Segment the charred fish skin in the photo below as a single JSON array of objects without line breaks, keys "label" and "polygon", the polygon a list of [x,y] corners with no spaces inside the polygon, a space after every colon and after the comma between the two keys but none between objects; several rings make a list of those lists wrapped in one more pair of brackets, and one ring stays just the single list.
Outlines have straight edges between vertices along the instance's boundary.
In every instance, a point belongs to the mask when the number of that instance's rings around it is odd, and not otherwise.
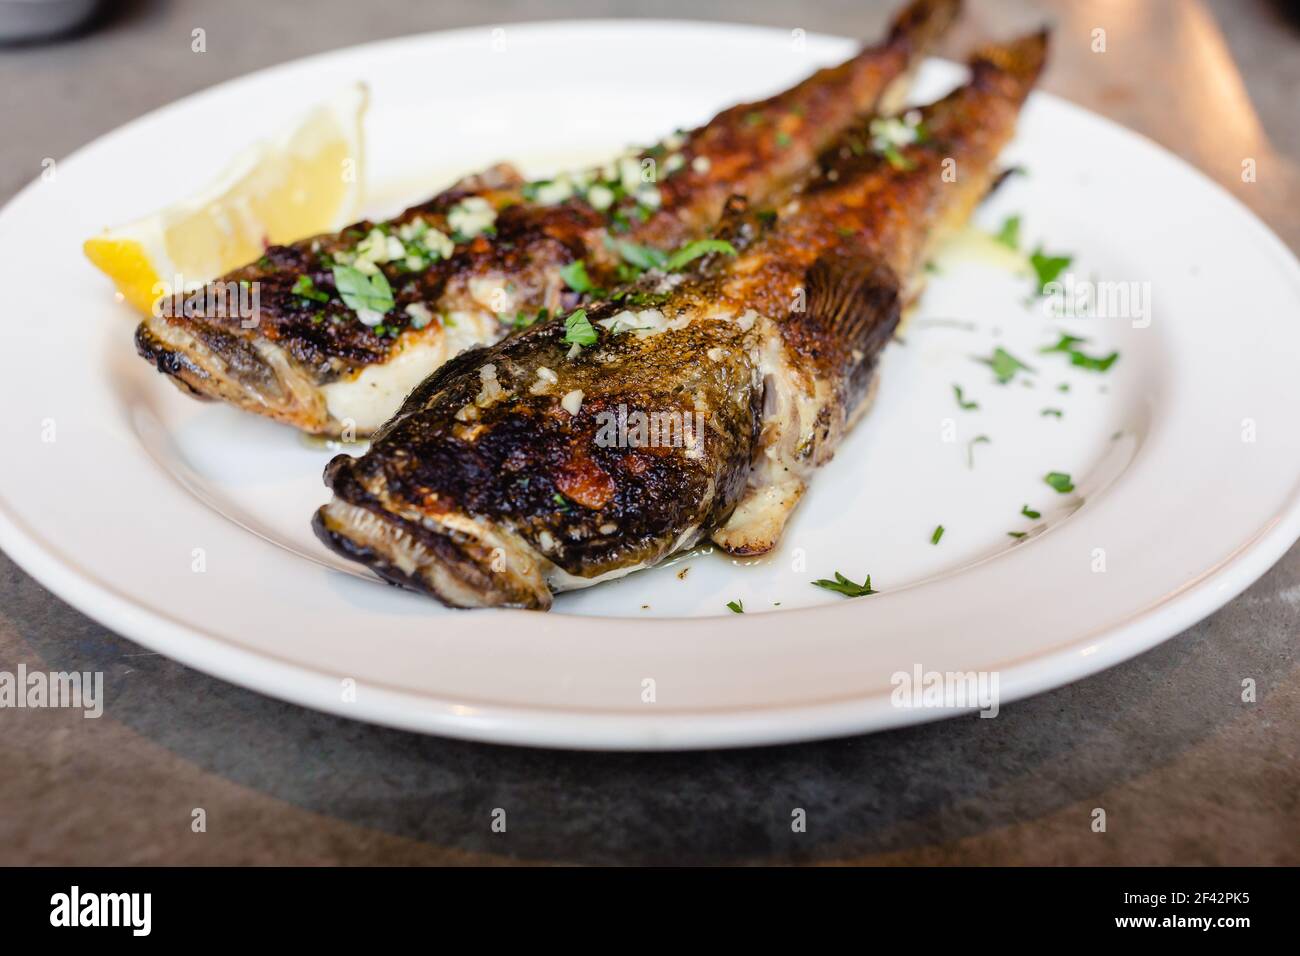
[{"label": "charred fish skin", "polygon": [[[900,148],[902,158],[836,152],[783,217],[756,225],[737,204],[723,227],[742,241],[736,257],[708,256],[694,275],[665,283],[654,306],[635,310],[619,302],[594,306],[587,314],[592,327],[577,346],[566,321],[544,323],[498,345],[463,354],[417,388],[360,459],[339,455],[325,473],[335,497],[315,517],[317,533],[332,548],[455,606],[549,607],[554,593],[646,567],[707,535],[734,554],[758,554],[773,547],[815,468],[827,461],[870,397],[878,356],[892,336],[928,248],[944,230],[962,222],[996,177],[995,161],[1045,60],[1046,36],[1038,34],[976,56],[970,82],[921,113],[927,136]],[[687,442],[656,442],[615,429],[601,441],[601,423],[631,421],[634,412],[683,413],[697,411],[702,423]],[[946,161],[955,162],[956,181],[942,175]]]},{"label": "charred fish skin", "polygon": [[[458,553],[416,586],[454,606],[550,606],[551,592],[633,566],[648,566],[695,542],[728,513],[745,486],[761,410],[761,379],[749,358],[754,332],[725,317],[652,332],[610,332],[619,312],[607,306],[592,313],[599,336],[587,360],[571,361],[563,323],[552,322],[527,330],[490,349],[466,353],[438,371],[408,398],[400,413],[373,438],[380,454],[333,459],[325,475],[336,499],[317,514],[315,528],[324,541],[338,551],[360,509],[400,530],[434,554]],[[672,362],[673,376],[646,375],[653,363]],[[386,559],[361,558],[385,576]]]},{"label": "charred fish skin", "polygon": [[[148,317],[136,332],[139,353],[191,395],[221,400],[316,435],[364,435],[388,418],[412,385],[458,351],[502,338],[513,322],[574,307],[579,295],[565,285],[560,270],[577,260],[585,260],[595,284],[609,289],[627,269],[617,250],[644,245],[672,249],[708,233],[730,192],[742,192],[756,202],[785,188],[853,118],[896,96],[925,52],[956,16],[961,0],[914,0],[897,15],[888,39],[766,101],[732,107],[707,124],[621,159],[609,169],[577,175],[557,192],[557,183],[530,183],[504,163],[470,178],[385,223],[362,221],[341,232],[268,249],[264,258],[216,280],[210,288],[256,287],[260,296],[255,323],[206,310],[181,310],[179,296],[169,314]],[[369,260],[391,288],[391,305],[365,320],[340,297],[334,265],[351,265],[377,246],[385,247],[377,260]],[[648,169],[654,182],[640,183]]]}]

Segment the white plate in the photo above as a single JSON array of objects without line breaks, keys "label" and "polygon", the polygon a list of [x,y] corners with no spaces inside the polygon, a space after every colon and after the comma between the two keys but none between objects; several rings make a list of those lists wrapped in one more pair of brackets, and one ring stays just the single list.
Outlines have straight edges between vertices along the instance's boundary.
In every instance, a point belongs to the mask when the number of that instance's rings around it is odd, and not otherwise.
[{"label": "white plate", "polygon": [[[876,408],[814,485],[776,555],[746,568],[706,554],[558,601],[554,612],[449,612],[420,597],[381,585],[324,551],[308,530],[328,452],[307,447],[286,428],[183,397],[132,353],[132,318],[80,254],[81,239],[200,187],[247,141],[270,132],[320,96],[359,77],[373,85],[368,130],[375,211],[391,211],[458,172],[507,156],[539,168],[597,156],[705,119],[721,106],[771,92],[854,49],[849,40],[810,36],[800,52],[780,30],[651,22],[584,22],[483,29],[402,39],[299,61],[212,89],[133,122],[58,164],[55,181],[32,184],[0,214],[0,261],[8,303],[1,355],[0,545],[56,594],[113,629],[196,668],[300,704],[413,730],[502,742],[600,748],[677,748],[778,742],[852,733],[952,714],[891,703],[897,671],[997,672],[1002,703],[1070,681],[1143,651],[1222,605],[1260,575],[1298,537],[1300,266],[1278,240],[1221,189],[1145,140],[1064,102],[1036,93],[1007,158],[1028,167],[978,214],[985,229],[1020,211],[1026,240],[1077,254],[1077,275],[1151,283],[1150,327],[1119,319],[1053,322],[1023,306],[1030,282],[976,256],[945,256],[905,345],[890,349]],[[1061,328],[1091,335],[1090,350],[1120,349],[1121,359],[1107,375],[1071,368],[1062,356],[1035,354]],[[994,385],[990,369],[971,360],[1000,344],[1038,369],[1034,387]],[[881,594],[851,601],[809,585],[839,569],[859,581],[868,571]],[[956,66],[928,63],[917,96],[939,95],[962,75]],[[1060,496],[1041,480],[1049,470],[1071,473],[1078,492]],[[982,407],[958,410],[953,382]],[[1036,523],[1020,516],[1025,503],[1043,513]],[[1007,531],[1034,531],[1017,545]]]}]

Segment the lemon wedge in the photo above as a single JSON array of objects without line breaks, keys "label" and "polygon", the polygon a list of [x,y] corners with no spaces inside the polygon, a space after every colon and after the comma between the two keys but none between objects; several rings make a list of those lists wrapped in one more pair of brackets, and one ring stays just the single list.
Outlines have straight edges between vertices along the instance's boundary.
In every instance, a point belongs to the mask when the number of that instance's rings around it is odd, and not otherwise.
[{"label": "lemon wedge", "polygon": [[114,282],[122,299],[147,314],[160,296],[201,287],[205,282],[258,258],[267,244],[280,244],[339,229],[353,221],[361,199],[363,147],[362,121],[368,98],[367,88],[359,83],[313,109],[296,128],[270,142],[261,142],[245,151],[219,180],[201,193],[151,215],[87,240],[82,248],[91,262]]}]

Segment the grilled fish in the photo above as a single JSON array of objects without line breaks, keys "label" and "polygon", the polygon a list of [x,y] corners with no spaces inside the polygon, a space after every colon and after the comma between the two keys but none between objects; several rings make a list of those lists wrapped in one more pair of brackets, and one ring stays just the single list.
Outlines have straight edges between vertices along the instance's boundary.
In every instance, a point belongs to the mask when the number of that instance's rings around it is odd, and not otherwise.
[{"label": "grilled fish", "polygon": [[995,161],[1044,62],[1046,35],[1037,34],[975,56],[969,83],[907,121],[852,132],[820,162],[818,174],[774,222],[733,200],[713,251],[690,274],[659,277],[652,304],[601,303],[516,333],[499,344],[462,353],[418,386],[361,458],[337,455],[324,472],[334,498],[314,516],[317,537],[340,554],[366,564],[387,581],[421,590],[452,606],[549,608],[554,592],[583,587],[647,567],[707,537],[732,554],[752,555],[771,550],[812,476],[868,405],[877,358],[894,333],[904,305],[915,293],[925,255],[938,237],[962,224],[996,180]]},{"label": "grilled fish", "polygon": [[[762,202],[797,179],[817,154],[862,113],[874,111],[903,92],[909,71],[955,16],[960,0],[913,0],[898,16],[886,41],[763,102],[732,107],[699,129],[675,135],[602,168],[530,183],[508,164],[486,170],[385,222],[362,221],[340,233],[269,248],[263,258],[199,290],[167,300],[136,330],[137,351],[195,397],[220,399],[311,433],[347,437],[366,434],[389,418],[412,387],[459,350],[499,340],[512,327],[575,306],[583,294],[627,278],[628,269],[658,262],[657,249],[671,250],[707,234],[733,191]],[[225,306],[233,289],[257,291],[255,317]]]}]

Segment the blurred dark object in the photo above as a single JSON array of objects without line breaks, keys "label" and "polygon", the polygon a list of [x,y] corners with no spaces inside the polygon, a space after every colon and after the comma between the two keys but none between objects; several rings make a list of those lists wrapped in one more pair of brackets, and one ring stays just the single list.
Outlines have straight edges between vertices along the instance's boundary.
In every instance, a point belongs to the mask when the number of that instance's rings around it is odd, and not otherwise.
[{"label": "blurred dark object", "polygon": [[58,36],[68,32],[85,23],[100,5],[100,0],[0,0],[0,43],[30,42]]}]

